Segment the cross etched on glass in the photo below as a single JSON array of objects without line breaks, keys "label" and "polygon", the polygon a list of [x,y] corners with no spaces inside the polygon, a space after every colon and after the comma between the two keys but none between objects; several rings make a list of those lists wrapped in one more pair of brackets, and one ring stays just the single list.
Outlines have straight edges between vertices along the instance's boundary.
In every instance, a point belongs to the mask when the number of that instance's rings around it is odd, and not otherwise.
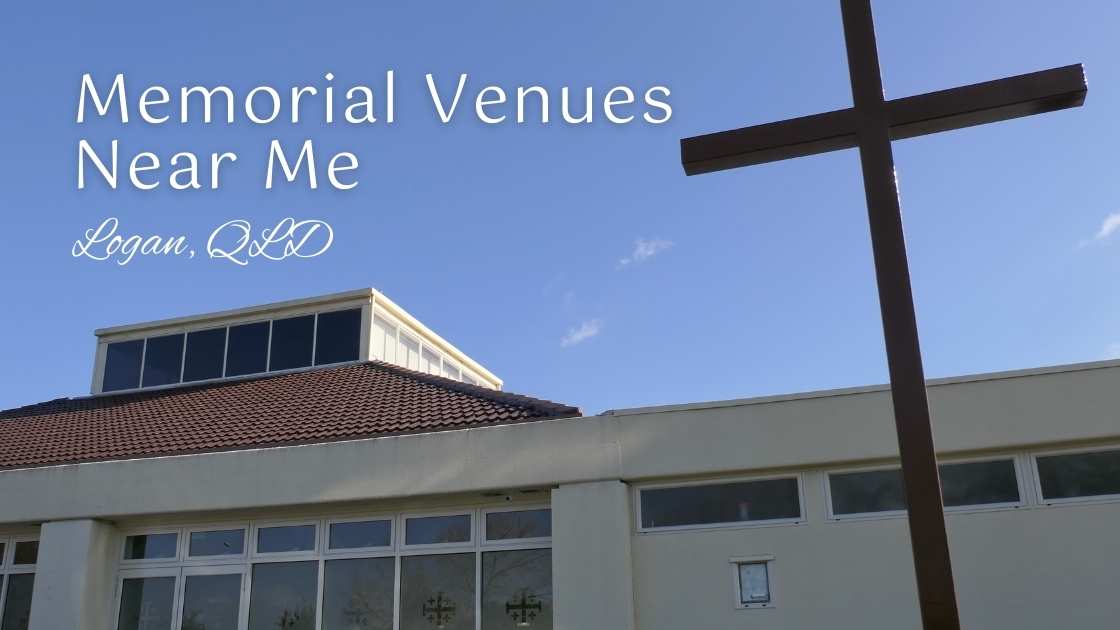
[{"label": "cross etched on glass", "polygon": [[422,612],[426,619],[432,624],[441,629],[446,627],[450,622],[456,611],[456,606],[454,602],[446,597],[444,593],[440,591],[435,596],[428,599],[423,605]]}]

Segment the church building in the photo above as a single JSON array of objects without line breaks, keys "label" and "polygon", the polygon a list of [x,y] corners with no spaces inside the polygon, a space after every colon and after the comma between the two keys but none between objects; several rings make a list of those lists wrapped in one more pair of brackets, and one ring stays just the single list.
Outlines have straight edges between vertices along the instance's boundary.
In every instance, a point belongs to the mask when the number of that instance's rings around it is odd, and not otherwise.
[{"label": "church building", "polygon": [[[861,628],[871,630],[918,630],[920,621],[890,393],[885,386],[619,410],[589,416],[570,405],[507,392],[500,378],[374,289],[97,330],[90,394],[0,411],[0,630],[680,630]],[[929,391],[962,624],[968,628],[1116,628],[1120,608],[1120,360],[934,380]]]}]

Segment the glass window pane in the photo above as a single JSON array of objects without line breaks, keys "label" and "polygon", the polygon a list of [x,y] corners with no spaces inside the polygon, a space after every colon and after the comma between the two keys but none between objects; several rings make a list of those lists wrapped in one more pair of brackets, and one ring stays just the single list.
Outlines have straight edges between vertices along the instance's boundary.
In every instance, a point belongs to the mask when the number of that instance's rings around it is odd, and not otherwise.
[{"label": "glass window pane", "polygon": [[1057,499],[1120,494],[1120,450],[1089,453],[1083,453],[1037,457],[1037,463],[1043,498],[1048,499]]},{"label": "glass window pane", "polygon": [[551,537],[551,511],[547,509],[501,512],[491,512],[486,515],[486,539],[491,540],[498,540]]},{"label": "glass window pane", "polygon": [[780,479],[642,490],[641,497],[642,525],[647,528],[799,518],[801,514],[797,478]]},{"label": "glass window pane", "polygon": [[140,384],[140,374],[144,340],[137,340],[111,343],[107,345],[102,390],[106,392],[137,388]]},{"label": "glass window pane", "polygon": [[437,628],[448,630],[475,630],[475,553],[447,555],[409,556],[401,558],[400,630],[430,630]]},{"label": "glass window pane", "polygon": [[179,383],[182,366],[184,334],[179,334],[148,338],[145,351],[142,386],[147,387]]},{"label": "glass window pane", "polygon": [[13,564],[20,565],[34,565],[37,561],[37,555],[39,547],[39,541],[23,541],[15,543],[14,550]]},{"label": "glass window pane", "polygon": [[0,630],[28,630],[34,581],[34,574],[15,574],[8,577],[3,615],[0,619]]},{"label": "glass window pane", "polygon": [[406,520],[406,545],[421,545],[469,542],[471,538],[471,515],[463,515],[441,516],[410,518]]},{"label": "glass window pane", "polygon": [[270,370],[274,371],[311,366],[315,318],[314,314],[296,317],[273,320],[272,325],[270,362]]},{"label": "glass window pane", "polygon": [[177,558],[177,533],[164,533],[160,534],[127,536],[125,541],[124,560],[137,560],[167,558]]},{"label": "glass window pane", "polygon": [[4,563],[5,559],[4,553],[5,549],[5,544],[4,542],[0,542],[0,565],[1,567]]},{"label": "glass window pane", "polygon": [[770,599],[770,592],[767,563],[761,562],[745,563],[739,565],[740,601],[745,604],[754,603],[768,603]]},{"label": "glass window pane", "polygon": [[551,549],[547,549],[487,552],[482,555],[482,630],[511,630],[528,627],[541,630],[552,630],[552,609]]},{"label": "glass window pane", "polygon": [[216,574],[214,575],[190,575],[185,577],[181,630],[238,630],[242,574]]},{"label": "glass window pane", "polygon": [[233,529],[231,530],[203,531],[191,532],[189,540],[189,555],[193,557],[228,555],[239,555],[243,553],[245,535],[243,529]]},{"label": "glass window pane", "polygon": [[197,331],[187,333],[186,342],[183,382],[189,382],[222,377],[227,328],[223,328]]},{"label": "glass window pane", "polygon": [[325,562],[322,630],[393,630],[394,601],[395,559],[391,557],[338,560],[333,560]]},{"label": "glass window pane", "polygon": [[901,469],[882,470],[829,474],[829,481],[834,515],[839,515],[906,510],[905,492]]},{"label": "glass window pane", "polygon": [[282,526],[262,528],[258,530],[258,544],[257,549],[258,553],[268,553],[306,551],[313,550],[315,543],[315,525],[297,525],[295,526]]},{"label": "glass window pane", "polygon": [[330,524],[329,543],[329,549],[342,549],[376,547],[383,547],[391,545],[391,521],[387,520],[335,523]]},{"label": "glass window pane", "polygon": [[948,507],[1008,503],[1018,503],[1020,499],[1015,467],[1012,460],[993,461],[952,464],[944,464],[939,467],[944,505]]},{"label": "glass window pane", "polygon": [[117,630],[170,630],[172,623],[172,610],[176,577],[163,577],[129,578],[123,579]]},{"label": "glass window pane", "polygon": [[360,308],[341,311],[322,313],[318,315],[315,350],[315,364],[319,365],[358,360],[359,350],[362,312]]},{"label": "glass window pane", "polygon": [[269,322],[259,322],[230,327],[226,360],[226,376],[234,376],[260,373],[266,371],[269,333]]},{"label": "glass window pane", "polygon": [[318,561],[285,563],[268,563],[253,565],[248,630],[313,630],[315,626],[318,571]]}]

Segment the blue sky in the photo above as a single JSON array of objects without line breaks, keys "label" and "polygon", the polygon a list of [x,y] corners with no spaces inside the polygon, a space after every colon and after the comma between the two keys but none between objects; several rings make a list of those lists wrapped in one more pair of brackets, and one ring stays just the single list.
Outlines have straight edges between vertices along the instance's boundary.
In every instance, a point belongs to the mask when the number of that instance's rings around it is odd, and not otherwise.
[{"label": "blue sky", "polygon": [[[577,404],[590,414],[609,408],[736,397],[884,382],[886,373],[857,154],[850,151],[687,179],[680,170],[677,143],[680,137],[845,107],[850,104],[838,2],[772,2],[373,3],[136,3],[14,4],[0,23],[4,93],[0,103],[0,270],[2,341],[0,408],[88,392],[95,328],[374,285],[504,379],[509,390]],[[1119,357],[1120,228],[1105,221],[1120,210],[1115,152],[1120,143],[1120,46],[1114,37],[1120,6],[1113,2],[953,1],[876,4],[886,94],[897,97],[1072,63],[1085,62],[1091,90],[1085,108],[901,142],[895,145],[927,375],[941,376]],[[340,85],[380,84],[387,68],[397,73],[397,123],[359,127],[306,120],[298,125],[74,123],[80,79],[86,71],[102,82],[123,71],[134,93],[148,85],[318,86],[329,71]],[[667,85],[674,114],[665,125],[485,125],[470,116],[442,126],[431,110],[424,81],[429,71],[446,82],[464,71],[481,84],[594,87]],[[260,227],[288,216],[323,218],[335,228],[336,243],[324,257],[240,266],[200,258],[139,259],[124,267],[70,257],[72,241],[110,215],[132,234],[187,234],[199,242],[222,221],[244,217]],[[119,137],[123,151],[236,151],[242,160],[216,191],[76,189],[76,147],[81,137],[100,144]],[[322,151],[353,151],[361,162],[359,187],[346,192],[290,186],[264,191],[260,174],[270,139],[294,142],[310,137]]]}]

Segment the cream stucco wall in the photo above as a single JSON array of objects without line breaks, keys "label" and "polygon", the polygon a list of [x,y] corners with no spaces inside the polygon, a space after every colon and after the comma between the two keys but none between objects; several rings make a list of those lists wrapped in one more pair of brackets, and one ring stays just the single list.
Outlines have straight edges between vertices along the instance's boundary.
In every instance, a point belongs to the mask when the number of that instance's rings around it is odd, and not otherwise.
[{"label": "cream stucco wall", "polygon": [[[643,630],[746,627],[794,629],[833,626],[892,629],[917,627],[916,601],[905,520],[898,518],[830,523],[824,512],[822,473],[831,469],[894,461],[896,448],[889,396],[884,387],[613,412],[606,415],[466,430],[270,449],[0,471],[0,529],[62,520],[95,519],[130,526],[143,522],[190,523],[236,512],[275,515],[303,512],[337,513],[369,505],[435,506],[457,501],[481,501],[485,493],[520,488],[554,489],[554,564],[558,619],[581,619],[582,630],[595,628],[578,607],[595,593],[617,599],[631,592],[636,625]],[[1105,627],[1120,614],[1114,593],[1119,563],[1120,502],[1053,506],[1031,505],[1015,510],[950,514],[948,518],[962,611],[969,628],[1051,628],[1064,621],[1079,627]],[[1055,448],[1120,445],[1120,361],[934,382],[929,391],[940,455],[951,458],[997,453],[1018,456],[1026,470],[1026,453]],[[629,488],[648,483],[774,474],[802,474],[807,522],[802,524],[659,533],[637,533]],[[773,554],[776,606],[772,609],[735,609],[730,557]],[[597,522],[631,546],[629,579],[619,555],[611,556],[611,589],[589,588],[596,583],[576,569],[580,558],[604,559],[622,543],[600,548],[583,522]],[[625,527],[618,527],[618,515],[632,517]]]}]

